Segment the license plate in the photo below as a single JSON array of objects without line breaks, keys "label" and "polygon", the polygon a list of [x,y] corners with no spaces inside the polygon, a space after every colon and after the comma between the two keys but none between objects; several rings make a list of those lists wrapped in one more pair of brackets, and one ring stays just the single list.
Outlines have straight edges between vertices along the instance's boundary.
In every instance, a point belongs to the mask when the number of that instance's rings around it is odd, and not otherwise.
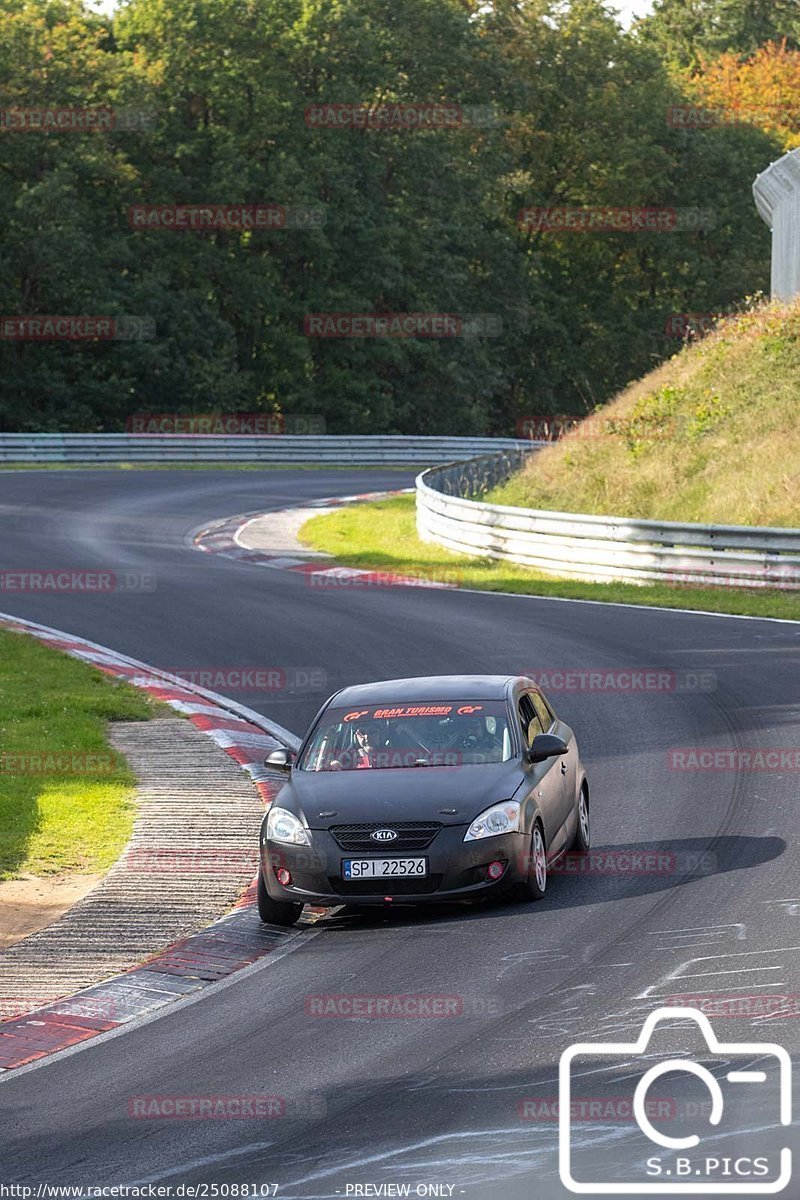
[{"label": "license plate", "polygon": [[342,860],[342,875],[345,880],[368,878],[384,878],[422,876],[427,875],[427,860],[423,858],[405,858],[379,859],[362,859]]}]

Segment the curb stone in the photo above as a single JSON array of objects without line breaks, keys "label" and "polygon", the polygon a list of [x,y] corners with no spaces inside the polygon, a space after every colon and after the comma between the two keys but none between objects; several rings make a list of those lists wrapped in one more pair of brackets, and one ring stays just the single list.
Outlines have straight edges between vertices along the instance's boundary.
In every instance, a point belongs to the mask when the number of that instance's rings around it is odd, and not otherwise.
[{"label": "curb stone", "polygon": [[[342,587],[375,584],[442,589],[455,589],[459,584],[384,571],[327,565],[331,555],[301,547],[292,531],[295,521],[289,519],[301,514],[307,519],[346,505],[375,501],[413,493],[414,489],[409,488],[308,501],[273,511],[241,514],[215,522],[190,535],[193,546],[200,551],[269,568],[301,572],[310,587],[336,586],[337,581]],[[258,529],[247,529],[258,524]]]}]

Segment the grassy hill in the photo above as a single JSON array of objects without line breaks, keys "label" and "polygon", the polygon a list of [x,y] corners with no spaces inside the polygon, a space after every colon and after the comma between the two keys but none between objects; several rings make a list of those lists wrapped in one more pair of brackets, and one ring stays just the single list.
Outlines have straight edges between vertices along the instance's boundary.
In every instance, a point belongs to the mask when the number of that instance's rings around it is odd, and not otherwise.
[{"label": "grassy hill", "polygon": [[709,523],[800,527],[800,302],[789,305],[766,305],[721,322],[714,331],[632,385],[564,438],[534,456],[524,470],[486,497],[497,503],[555,510]]}]

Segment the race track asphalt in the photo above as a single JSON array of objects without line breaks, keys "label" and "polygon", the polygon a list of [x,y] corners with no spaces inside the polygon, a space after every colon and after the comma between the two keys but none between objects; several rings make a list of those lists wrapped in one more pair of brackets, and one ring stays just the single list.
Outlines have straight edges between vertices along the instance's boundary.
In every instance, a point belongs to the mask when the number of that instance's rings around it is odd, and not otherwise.
[{"label": "race track asphalt", "polygon": [[[326,496],[409,485],[412,476],[393,471],[208,471],[0,472],[1,569],[106,569],[154,574],[154,591],[88,595],[0,594],[0,610],[76,633],[165,669],[313,668],[327,676],[325,689],[219,690],[301,733],[329,691],[358,681],[430,673],[654,669],[675,674],[682,686],[631,693],[587,689],[550,693],[560,715],[576,729],[592,787],[593,845],[618,852],[659,850],[676,865],[667,871],[554,877],[540,904],[341,913],[317,925],[290,954],[265,961],[198,1000],[0,1083],[0,1184],[114,1185],[138,1182],[277,1185],[279,1198],[354,1196],[368,1184],[444,1185],[441,1195],[545,1200],[569,1194],[558,1179],[557,1122],[520,1116],[524,1098],[555,1099],[559,1054],[575,1040],[631,1041],[660,999],[686,994],[800,995],[800,894],[797,771],[674,770],[667,765],[672,747],[800,748],[800,625],[522,597],[415,588],[322,589],[309,587],[301,575],[196,552],[188,535],[211,520]],[[193,1120],[131,1118],[132,1097],[266,1094],[287,1099],[283,1119]],[[322,1019],[307,1014],[308,996],[433,994],[459,998],[458,1015],[442,1018]],[[798,1019],[754,1023],[720,1019],[718,1031],[729,1040],[774,1039],[795,1055],[800,1049]],[[727,1135],[738,1153],[755,1153],[755,1141],[780,1137],[768,1112],[753,1101],[743,1130]],[[608,1147],[617,1135],[611,1125],[600,1131]],[[800,1198],[797,1178],[782,1195]],[[684,1051],[682,1030],[667,1034]]]}]

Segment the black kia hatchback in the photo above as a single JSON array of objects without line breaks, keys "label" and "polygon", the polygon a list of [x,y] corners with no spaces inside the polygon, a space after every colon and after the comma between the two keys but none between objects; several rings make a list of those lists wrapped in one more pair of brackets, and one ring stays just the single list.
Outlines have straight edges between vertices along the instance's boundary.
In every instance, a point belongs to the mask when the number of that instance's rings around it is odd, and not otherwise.
[{"label": "black kia hatchback", "polygon": [[589,791],[573,731],[561,721],[534,682],[525,677],[483,675],[409,678],[348,687],[333,695],[321,709],[297,752],[278,750],[269,755],[265,764],[289,778],[264,817],[260,836],[259,911],[262,921],[288,926],[298,919],[304,905],[427,903],[509,894],[532,901],[545,895],[549,866],[569,850],[589,849]]}]

